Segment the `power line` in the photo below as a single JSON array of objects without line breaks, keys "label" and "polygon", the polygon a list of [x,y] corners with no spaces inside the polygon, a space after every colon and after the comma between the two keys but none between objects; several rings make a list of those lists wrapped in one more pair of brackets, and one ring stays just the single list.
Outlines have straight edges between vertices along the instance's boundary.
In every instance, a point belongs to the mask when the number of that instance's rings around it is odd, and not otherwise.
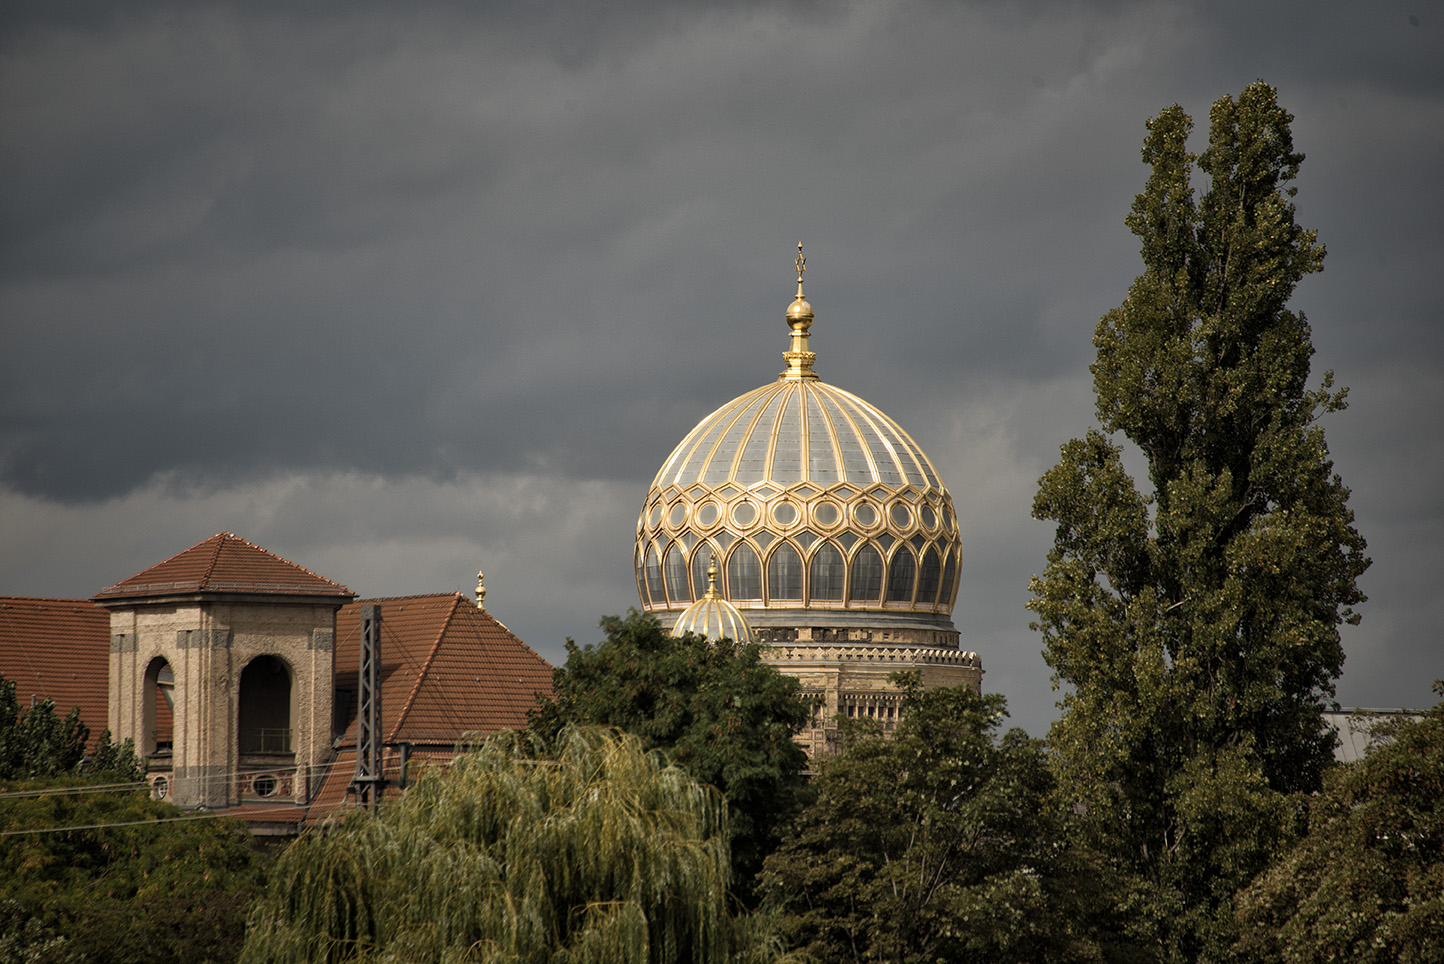
[{"label": "power line", "polygon": [[0,791],[0,800],[102,792],[121,792],[133,790],[150,790],[150,785],[147,781],[113,784],[95,784],[67,787],[57,787],[41,789],[13,791]]},{"label": "power line", "polygon": [[227,815],[219,812],[206,812],[183,816],[124,822],[115,822],[25,829],[17,830],[0,831],[0,837],[62,832],[74,830],[107,829],[109,828],[152,825],[214,818]]}]

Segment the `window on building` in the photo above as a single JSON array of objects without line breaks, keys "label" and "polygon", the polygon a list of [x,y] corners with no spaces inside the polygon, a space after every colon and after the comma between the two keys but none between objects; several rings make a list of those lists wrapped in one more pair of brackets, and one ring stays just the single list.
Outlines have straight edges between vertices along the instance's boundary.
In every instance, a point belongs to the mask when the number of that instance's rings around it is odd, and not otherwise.
[{"label": "window on building", "polygon": [[747,543],[739,543],[733,550],[727,562],[727,596],[731,601],[746,600],[761,600],[761,572],[760,561],[755,551]]},{"label": "window on building", "polygon": [[916,573],[916,564],[910,550],[905,547],[899,547],[888,569],[887,602],[899,601],[906,602],[912,600]]},{"label": "window on building", "polygon": [[877,602],[881,592],[883,569],[883,563],[881,555],[873,545],[869,544],[862,547],[853,559],[849,592],[849,601]]},{"label": "window on building", "polygon": [[842,554],[834,544],[827,542],[818,547],[812,557],[809,574],[811,598],[819,600],[841,600],[843,596],[845,573],[845,564]]},{"label": "window on building", "polygon": [[678,544],[674,542],[670,545],[665,554],[663,567],[668,597],[673,604],[685,604],[693,601],[688,585],[688,574],[685,559]]},{"label": "window on building", "polygon": [[769,599],[802,601],[803,570],[800,556],[791,544],[784,542],[778,545],[769,557],[768,566],[768,589]]}]

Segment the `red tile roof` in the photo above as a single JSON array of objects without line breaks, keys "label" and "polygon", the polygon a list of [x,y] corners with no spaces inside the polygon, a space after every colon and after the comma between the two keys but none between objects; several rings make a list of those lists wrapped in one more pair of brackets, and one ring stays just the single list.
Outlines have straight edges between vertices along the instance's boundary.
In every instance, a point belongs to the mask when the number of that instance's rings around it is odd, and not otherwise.
[{"label": "red tile roof", "polygon": [[257,593],[291,595],[354,596],[349,589],[271,553],[229,532],[221,532],[167,560],[96,593],[95,600],[144,596],[207,593]]},{"label": "red tile roof", "polygon": [[51,699],[62,716],[78,705],[82,720],[91,731],[89,744],[92,749],[107,724],[110,619],[108,611],[88,600],[12,597],[0,597],[0,676],[16,682],[16,697],[22,707],[28,707],[36,699]]},{"label": "red tile roof", "polygon": [[[360,606],[373,603],[381,609],[382,730],[386,742],[404,741],[419,745],[454,745],[467,733],[488,733],[527,726],[526,711],[534,706],[537,693],[551,695],[552,666],[461,593],[443,594],[356,601],[342,608],[337,616],[336,689],[356,691],[359,666]],[[354,742],[354,720],[348,731],[348,741]]]},{"label": "red tile roof", "polygon": [[[357,752],[354,747],[341,749],[322,779],[320,788],[314,797],[304,819],[308,825],[318,824],[357,803],[356,797],[350,792],[350,785],[355,776]],[[414,782],[428,766],[449,764],[453,752],[449,750],[413,753],[408,767],[410,780]],[[394,748],[386,748],[382,756],[381,773],[392,783],[392,788],[382,792],[384,797],[394,794],[400,781],[401,769],[399,751]]]}]

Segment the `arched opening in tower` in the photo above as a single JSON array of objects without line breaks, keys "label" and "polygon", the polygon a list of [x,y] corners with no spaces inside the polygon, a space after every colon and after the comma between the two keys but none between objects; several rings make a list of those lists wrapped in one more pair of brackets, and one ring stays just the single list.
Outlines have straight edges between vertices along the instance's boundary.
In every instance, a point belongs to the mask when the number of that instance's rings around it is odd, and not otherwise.
[{"label": "arched opening in tower", "polygon": [[241,673],[239,685],[238,731],[240,753],[259,753],[288,754],[292,752],[293,687],[291,669],[285,661],[272,655],[261,655],[251,661]]},{"label": "arched opening in tower", "polygon": [[168,662],[162,657],[156,657],[148,665],[145,673],[143,689],[143,727],[140,750],[142,757],[170,756],[173,749],[174,673]]}]

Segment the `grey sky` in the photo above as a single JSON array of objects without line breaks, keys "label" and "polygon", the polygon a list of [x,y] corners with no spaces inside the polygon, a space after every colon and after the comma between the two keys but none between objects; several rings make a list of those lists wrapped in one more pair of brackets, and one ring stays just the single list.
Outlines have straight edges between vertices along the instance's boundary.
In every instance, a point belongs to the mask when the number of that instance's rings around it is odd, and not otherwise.
[{"label": "grey sky", "polygon": [[489,609],[547,658],[559,659],[564,636],[594,642],[598,617],[636,604],[630,557],[636,514],[655,469],[696,420],[780,370],[795,241],[806,242],[818,371],[897,418],[930,454],[954,494],[968,555],[955,621],[1021,724],[1040,735],[1055,698],[1023,605],[1052,533],[1028,514],[1035,484],[1064,441],[1091,425],[1091,336],[1098,317],[1121,300],[1138,269],[1137,246],[1122,221],[1147,172],[1138,160],[1145,118],[1178,101],[1204,130],[1209,103],[1260,77],[1278,87],[1305,160],[1296,204],[1329,250],[1324,273],[1304,280],[1293,301],[1315,328],[1316,365],[1351,387],[1352,407],[1325,426],[1373,560],[1362,626],[1346,630],[1345,704],[1425,705],[1442,659],[1444,291],[1444,15],[1426,5],[1070,3],[644,4],[373,4],[294,7],[290,4],[171,4],[19,5],[0,27],[0,592],[81,597],[225,529],[369,595],[472,589],[476,569],[487,571]]}]

